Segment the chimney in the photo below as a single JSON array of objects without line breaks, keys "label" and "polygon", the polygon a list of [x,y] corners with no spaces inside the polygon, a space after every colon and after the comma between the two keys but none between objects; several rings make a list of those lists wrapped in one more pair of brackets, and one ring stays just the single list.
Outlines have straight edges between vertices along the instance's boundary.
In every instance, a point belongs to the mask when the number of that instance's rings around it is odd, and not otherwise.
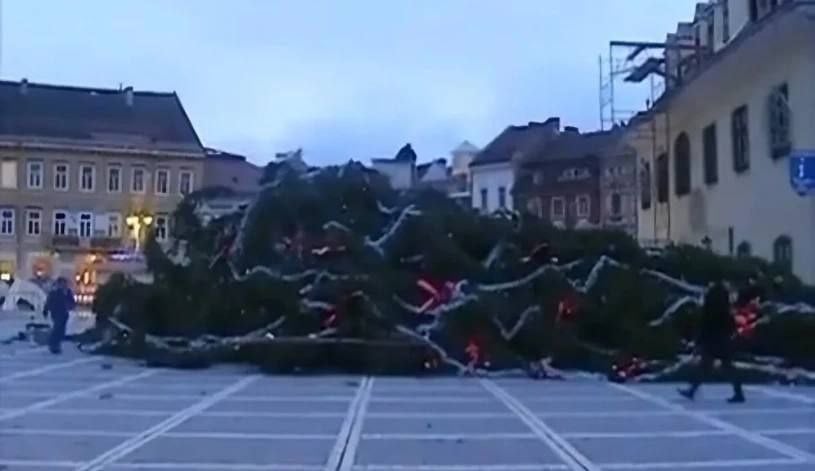
[{"label": "chimney", "polygon": [[129,86],[124,89],[124,95],[125,103],[128,107],[132,107],[134,103],[134,94],[133,87]]},{"label": "chimney", "polygon": [[23,78],[20,83],[20,94],[23,95],[27,95],[28,91],[28,80],[25,78]]}]

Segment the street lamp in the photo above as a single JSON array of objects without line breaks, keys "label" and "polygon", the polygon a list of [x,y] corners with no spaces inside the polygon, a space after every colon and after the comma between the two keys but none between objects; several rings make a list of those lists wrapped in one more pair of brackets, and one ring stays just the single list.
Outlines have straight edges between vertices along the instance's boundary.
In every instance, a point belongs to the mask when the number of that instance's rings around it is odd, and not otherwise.
[{"label": "street lamp", "polygon": [[127,217],[125,221],[132,232],[132,236],[135,242],[135,248],[137,252],[140,248],[141,240],[141,231],[143,227],[149,227],[153,221],[153,217],[149,215],[139,214],[134,214]]}]

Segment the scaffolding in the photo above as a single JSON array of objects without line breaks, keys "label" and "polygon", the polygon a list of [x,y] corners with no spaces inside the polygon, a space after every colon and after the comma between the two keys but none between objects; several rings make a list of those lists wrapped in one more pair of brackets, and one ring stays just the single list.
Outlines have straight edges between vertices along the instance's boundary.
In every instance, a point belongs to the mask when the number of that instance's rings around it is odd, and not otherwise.
[{"label": "scaffolding", "polygon": [[[680,69],[687,58],[684,57],[687,51],[698,51],[698,45],[681,41],[661,42],[626,41],[610,41],[607,58],[601,55],[598,60],[599,70],[599,114],[601,130],[612,129],[619,126],[627,126],[632,123],[632,119],[638,116],[644,117],[627,131],[628,139],[637,143],[639,148],[650,148],[650,159],[641,158],[642,162],[647,162],[650,169],[649,187],[653,220],[653,239],[662,239],[659,232],[664,232],[664,238],[669,240],[671,235],[670,220],[670,196],[665,205],[665,229],[661,231],[658,222],[659,201],[655,189],[657,170],[657,155],[669,155],[670,129],[670,114],[666,109],[654,106],[665,91],[679,83],[679,77],[672,74],[667,62],[669,53],[673,52],[678,53]],[[644,102],[640,109],[632,109],[619,105],[617,93],[619,86],[626,84],[641,84],[647,80],[648,86],[638,98]],[[642,195],[640,186],[641,180],[638,175],[638,195]],[[627,106],[634,99],[630,99],[625,101]],[[659,145],[661,139],[663,144]]]}]

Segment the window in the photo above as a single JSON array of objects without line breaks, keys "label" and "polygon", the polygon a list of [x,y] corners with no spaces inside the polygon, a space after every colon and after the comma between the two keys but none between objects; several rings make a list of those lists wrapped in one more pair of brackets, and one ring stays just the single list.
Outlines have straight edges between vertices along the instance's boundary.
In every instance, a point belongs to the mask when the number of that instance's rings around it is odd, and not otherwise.
[{"label": "window", "polygon": [[580,217],[585,218],[589,217],[590,213],[590,199],[588,195],[580,195],[577,199],[577,216]]},{"label": "window", "polygon": [[553,197],[551,201],[551,219],[563,219],[565,216],[565,202],[563,197]]},{"label": "window", "polygon": [[656,167],[657,201],[660,203],[664,203],[668,201],[669,197],[669,173],[668,158],[667,154],[662,154],[657,158]]},{"label": "window", "polygon": [[498,188],[498,205],[500,209],[505,209],[506,207],[506,188],[502,186]]},{"label": "window", "polygon": [[748,170],[750,166],[749,157],[749,137],[748,114],[748,110],[747,106],[741,106],[732,112],[732,130],[733,152],[733,169],[738,173],[742,173]]},{"label": "window", "polygon": [[54,166],[54,189],[60,191],[67,191],[69,188],[69,169],[67,164],[59,163]]},{"label": "window", "polygon": [[30,189],[42,189],[43,185],[43,163],[38,161],[29,161],[27,164],[27,187]]},{"label": "window", "polygon": [[769,129],[771,149],[771,158],[776,159],[789,155],[792,149],[791,136],[791,114],[789,106],[789,93],[787,84],[783,84],[774,88],[769,96],[768,105]]},{"label": "window", "polygon": [[703,131],[703,149],[704,171],[704,180],[707,185],[712,185],[718,182],[718,164],[717,141],[717,131],[716,124],[714,123],[705,128]]},{"label": "window", "polygon": [[0,162],[0,188],[11,189],[17,189],[17,160],[5,159]]},{"label": "window", "polygon": [[145,173],[146,173],[144,168],[137,167],[132,169],[131,182],[131,192],[136,193],[145,193]]},{"label": "window", "polygon": [[79,213],[79,236],[83,238],[90,238],[93,234],[93,215],[90,213]]},{"label": "window", "polygon": [[738,257],[748,257],[752,256],[752,249],[750,243],[746,241],[742,241],[742,242],[738,244],[736,252]]},{"label": "window", "polygon": [[108,223],[107,236],[110,238],[117,238],[121,237],[121,223],[122,219],[120,214],[114,213],[108,216]]},{"label": "window", "polygon": [[10,236],[14,235],[15,231],[15,213],[14,209],[8,208],[2,208],[0,211],[0,236]]},{"label": "window", "polygon": [[87,192],[93,192],[95,189],[95,166],[88,164],[80,165],[79,174],[79,187],[80,191]]},{"label": "window", "polygon": [[640,187],[641,208],[644,210],[650,209],[651,205],[652,192],[651,183],[651,167],[650,162],[643,160],[641,164],[639,181]]},{"label": "window", "polygon": [[480,207],[482,211],[486,211],[487,209],[488,197],[488,189],[484,188],[480,190]]},{"label": "window", "polygon": [[63,211],[55,211],[53,217],[53,235],[58,236],[64,236],[68,234],[67,225],[67,213]]},{"label": "window", "polygon": [[121,192],[122,171],[121,167],[117,166],[112,166],[108,168],[107,188],[108,192],[114,193]]},{"label": "window", "polygon": [[42,229],[42,211],[38,209],[27,209],[26,212],[26,234],[29,236],[37,236],[41,235]]},{"label": "window", "polygon": [[683,131],[675,140],[674,149],[675,154],[674,161],[675,192],[677,196],[682,196],[690,193],[691,185],[691,166],[690,143],[688,135]]},{"label": "window", "polygon": [[165,169],[159,169],[156,171],[155,186],[155,193],[161,195],[165,195],[169,194],[169,170]]},{"label": "window", "polygon": [[774,242],[773,247],[774,262],[779,265],[789,270],[792,270],[793,258],[793,249],[792,240],[789,236],[783,235],[777,238]]},{"label": "window", "polygon": [[612,216],[620,216],[622,212],[622,196],[618,193],[613,193],[610,195],[609,206],[609,211]]},{"label": "window", "polygon": [[729,41],[730,37],[730,32],[729,9],[729,0],[725,0],[727,1],[722,2],[722,21],[723,19],[722,28],[722,41],[725,43]]},{"label": "window", "polygon": [[168,217],[165,215],[158,215],[155,220],[155,234],[156,240],[161,241],[166,241],[168,237]]},{"label": "window", "polygon": [[194,186],[194,174],[190,171],[181,171],[179,178],[179,194],[184,195],[190,194],[193,190]]}]

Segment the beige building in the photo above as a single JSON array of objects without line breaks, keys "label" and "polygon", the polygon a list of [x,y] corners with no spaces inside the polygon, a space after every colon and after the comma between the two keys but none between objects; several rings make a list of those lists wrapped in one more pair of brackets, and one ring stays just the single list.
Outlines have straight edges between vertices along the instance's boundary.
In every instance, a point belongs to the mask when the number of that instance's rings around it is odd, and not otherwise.
[{"label": "beige building", "polygon": [[666,76],[666,91],[651,109],[631,121],[629,136],[640,157],[640,197],[638,229],[639,238],[707,245],[718,253],[736,255],[753,254],[789,266],[806,281],[815,284],[815,198],[798,196],[790,184],[789,155],[815,147],[815,6],[807,1],[717,0],[698,6],[693,22],[680,24],[675,34],[668,35],[667,46],[682,44],[693,48],[666,48],[660,74]]},{"label": "beige building", "polygon": [[219,150],[208,148],[205,151],[206,157],[204,161],[202,187],[207,188],[217,187],[228,188],[238,193],[254,193],[260,189],[260,181],[263,174],[263,168],[257,166],[248,161],[245,156]]},{"label": "beige building", "polygon": [[169,237],[170,215],[183,196],[200,186],[203,174],[204,150],[176,94],[86,88],[34,84],[23,82],[0,82],[0,273],[23,278],[65,276],[91,287],[112,271],[142,269],[137,250],[151,229],[160,241]]}]

